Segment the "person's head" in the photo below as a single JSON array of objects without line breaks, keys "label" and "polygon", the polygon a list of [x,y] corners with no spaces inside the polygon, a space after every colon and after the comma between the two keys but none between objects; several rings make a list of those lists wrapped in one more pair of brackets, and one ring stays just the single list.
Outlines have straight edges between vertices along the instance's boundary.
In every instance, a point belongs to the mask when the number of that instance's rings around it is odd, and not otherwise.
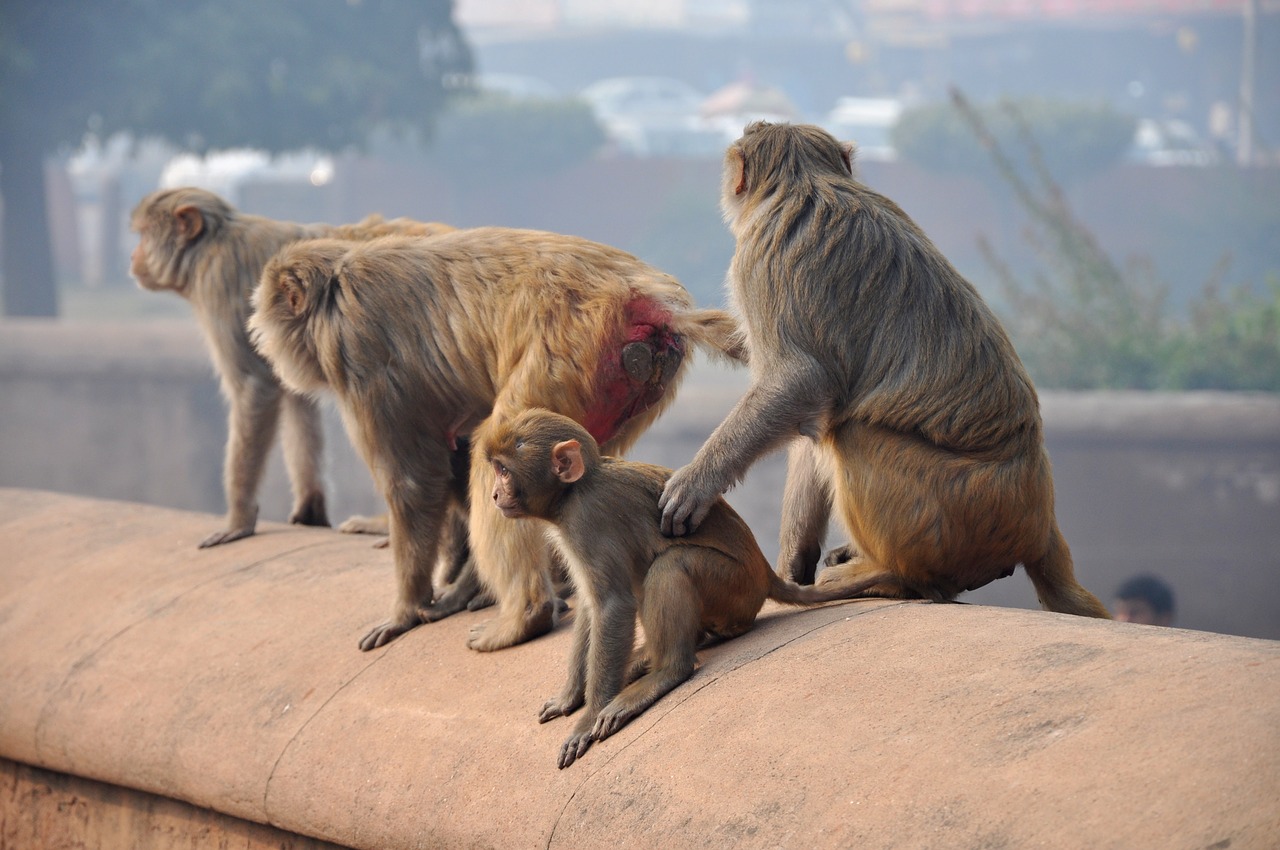
[{"label": "person's head", "polygon": [[1171,588],[1162,580],[1150,575],[1138,575],[1126,581],[1117,589],[1113,606],[1114,618],[1118,621],[1165,626],[1171,625],[1174,617],[1174,597]]}]

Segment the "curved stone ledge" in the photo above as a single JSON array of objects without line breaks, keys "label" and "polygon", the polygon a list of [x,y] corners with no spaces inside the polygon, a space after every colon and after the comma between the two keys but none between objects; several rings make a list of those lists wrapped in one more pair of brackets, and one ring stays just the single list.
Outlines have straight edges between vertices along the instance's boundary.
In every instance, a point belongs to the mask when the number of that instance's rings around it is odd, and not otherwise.
[{"label": "curved stone ledge", "polygon": [[390,608],[391,557],[364,538],[268,524],[254,538],[206,551],[194,548],[214,519],[205,515],[21,490],[0,491],[0,758],[185,802],[240,819],[352,847],[1091,847],[1275,847],[1280,836],[1280,643],[980,606],[867,601],[796,612],[767,609],[753,633],[705,651],[695,677],[565,772],[554,767],[568,721],[537,724],[537,709],[561,685],[568,630],[491,656],[465,649],[466,630],[489,613],[466,614],[416,630],[372,654],[357,651],[357,639]]}]

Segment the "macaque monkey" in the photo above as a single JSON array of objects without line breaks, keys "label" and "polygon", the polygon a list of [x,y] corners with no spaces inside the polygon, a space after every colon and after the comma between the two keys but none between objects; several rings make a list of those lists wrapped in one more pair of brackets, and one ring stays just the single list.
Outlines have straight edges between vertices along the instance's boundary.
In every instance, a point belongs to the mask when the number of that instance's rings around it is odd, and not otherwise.
[{"label": "macaque monkey", "polygon": [[726,151],[721,205],[737,243],[729,274],[731,296],[744,321],[752,375],[751,387],[688,465],[673,474],[661,497],[663,532],[680,536],[698,527],[721,493],[741,479],[756,457],[790,443],[778,567],[783,576],[807,584],[813,582],[830,513],[835,508],[853,540],[849,546],[832,552],[820,582],[871,583],[874,596],[947,600],[1025,567],[1045,609],[1104,618],[1107,609],[1074,578],[1072,559],[1054,516],[1053,487],[1036,392],[1001,325],[979,295],[898,206],[852,177],[853,150],[817,127],[756,122]]},{"label": "macaque monkey", "polygon": [[250,311],[249,298],[268,259],[281,247],[297,240],[332,234],[346,239],[367,239],[392,233],[429,235],[454,229],[446,225],[372,216],[354,225],[299,224],[240,213],[213,193],[197,188],[181,188],[154,192],[141,201],[132,214],[132,226],[141,238],[131,257],[131,273],[143,289],[174,292],[189,300],[199,321],[230,406],[228,438],[224,461],[224,484],[228,508],[226,528],[205,538],[199,548],[230,542],[254,534],[258,512],[257,493],[278,425],[282,425],[284,456],[293,493],[290,523],[329,526],[321,477],[322,434],[319,409],[311,398],[283,389],[270,367],[251,346],[244,326]]},{"label": "macaque monkey", "polygon": [[[566,686],[540,710],[540,723],[584,709],[558,755],[562,770],[584,754],[593,742],[607,738],[693,674],[700,641],[733,638],[749,630],[766,598],[791,605],[810,605],[855,596],[866,587],[835,584],[806,589],[775,575],[743,519],[720,497],[713,502],[698,529],[683,538],[662,535],[657,502],[671,469],[602,456],[594,439],[576,421],[543,410],[529,409],[487,433],[483,453],[494,474],[493,501],[505,517],[542,519],[566,562],[579,600]],[[646,641],[631,657],[637,613]]]},{"label": "macaque monkey", "polygon": [[[267,266],[254,299],[251,333],[286,385],[298,393],[334,392],[351,439],[366,460],[387,502],[398,589],[391,619],[368,632],[359,646],[374,649],[459,603],[450,594],[434,605],[431,571],[446,511],[450,451],[465,434],[478,447],[487,429],[530,406],[547,407],[581,422],[612,454],[624,452],[670,403],[692,344],[733,357],[743,356],[736,323],[723,311],[695,309],[686,290],[673,278],[619,250],[575,237],[503,228],[476,228],[425,239],[393,237],[361,243],[319,239],[286,247]],[[536,524],[505,521],[488,499],[472,499],[469,534],[475,571],[499,603],[496,617],[472,629],[467,645],[481,651],[497,650],[535,637],[555,627],[557,606],[550,573],[550,547]],[[470,493],[487,493],[490,469],[472,450]]]}]

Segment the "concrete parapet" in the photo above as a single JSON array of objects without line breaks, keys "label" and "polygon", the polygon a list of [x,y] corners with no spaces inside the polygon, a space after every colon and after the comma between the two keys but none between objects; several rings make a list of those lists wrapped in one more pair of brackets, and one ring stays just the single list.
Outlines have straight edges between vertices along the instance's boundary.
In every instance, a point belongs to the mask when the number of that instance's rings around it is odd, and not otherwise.
[{"label": "concrete parapet", "polygon": [[[319,847],[302,836],[352,847],[887,847],[1273,848],[1280,836],[1280,643],[983,606],[861,601],[796,612],[767,608],[754,632],[704,651],[694,677],[566,771],[554,767],[568,721],[537,724],[537,709],[561,686],[569,630],[495,654],[476,654],[463,646],[468,628],[491,614],[469,613],[414,630],[382,650],[361,654],[356,641],[390,607],[392,584],[390,553],[333,531],[266,524],[252,539],[197,552],[210,516],[10,488],[0,495],[0,832],[6,846],[104,846],[102,830],[150,836],[147,846]],[[68,796],[81,808],[79,833],[58,816]]]},{"label": "concrete parapet", "polygon": [[[1078,577],[1107,604],[1119,582],[1138,572],[1155,572],[1172,585],[1178,597],[1177,626],[1280,640],[1280,522],[1280,397],[1270,393],[1041,393],[1048,447],[1054,464],[1058,518],[1074,554]],[[0,321],[0,486],[44,489],[217,513],[224,510],[221,471],[226,415],[197,326],[191,320],[118,323]],[[632,457],[673,467],[685,465],[745,388],[747,373],[713,368],[696,363],[672,407],[638,443]],[[352,513],[373,513],[383,509],[365,466],[350,447],[335,411],[325,411],[330,516],[337,521]],[[779,452],[761,460],[727,497],[752,527],[767,557],[776,558],[785,457]],[[983,588],[964,598],[986,604],[1035,607],[1031,585],[1021,575]],[[262,518],[283,521],[291,503],[281,461],[270,463],[260,500]],[[219,520],[210,520],[197,538],[217,529]],[[842,543],[834,529],[829,546]]]}]

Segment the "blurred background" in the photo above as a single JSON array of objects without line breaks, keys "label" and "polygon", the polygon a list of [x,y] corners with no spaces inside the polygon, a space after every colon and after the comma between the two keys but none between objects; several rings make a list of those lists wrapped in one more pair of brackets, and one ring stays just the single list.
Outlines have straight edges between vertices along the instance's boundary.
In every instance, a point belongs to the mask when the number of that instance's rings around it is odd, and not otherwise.
[{"label": "blurred background", "polygon": [[[130,209],[155,187],[195,184],[217,191],[246,212],[305,221],[352,221],[372,212],[472,226],[490,224],[558,230],[618,245],[678,276],[704,305],[723,304],[723,276],[734,246],[718,212],[720,156],[749,120],[811,121],[858,145],[859,178],[901,205],[997,309],[1042,391],[1059,483],[1060,514],[1091,587],[1104,599],[1130,571],[1172,572],[1186,599],[1179,625],[1280,637],[1280,248],[1280,0],[590,0],[191,0],[49,0],[0,4],[0,293],[0,485],[47,487],[220,512],[221,412],[186,303],[138,290],[127,277]],[[112,381],[139,371],[127,354],[143,340],[200,358],[195,378],[144,403]],[[639,448],[649,459],[680,466],[726,409],[687,389],[668,426]],[[780,458],[738,489],[769,555],[775,550]],[[121,442],[147,405],[177,405],[188,407],[148,427],[182,429],[139,448]],[[181,440],[192,461],[140,472],[138,457]],[[702,370],[690,382],[735,393],[743,377]],[[60,439],[55,429],[86,420],[105,424]],[[65,377],[86,371],[88,389],[76,396]],[[367,481],[349,506],[368,510]],[[109,469],[120,452],[132,458],[126,472]],[[116,426],[111,402],[131,399]],[[1034,605],[1025,594],[992,601]],[[347,450],[332,421],[334,452]]]}]

